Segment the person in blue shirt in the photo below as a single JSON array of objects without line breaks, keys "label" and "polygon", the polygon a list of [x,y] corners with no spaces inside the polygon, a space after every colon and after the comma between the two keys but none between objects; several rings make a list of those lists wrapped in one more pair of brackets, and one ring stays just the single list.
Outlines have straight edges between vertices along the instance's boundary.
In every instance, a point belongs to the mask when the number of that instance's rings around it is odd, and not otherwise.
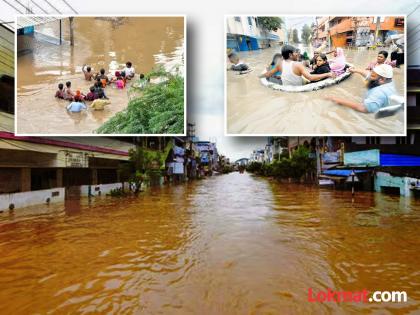
[{"label": "person in blue shirt", "polygon": [[77,102],[76,101],[72,102],[67,106],[67,110],[70,112],[81,112],[82,110],[86,110],[87,108],[85,104],[81,102]]},{"label": "person in blue shirt", "polygon": [[394,84],[392,80],[393,76],[393,71],[392,66],[386,64],[382,64],[375,67],[371,72],[350,68],[349,71],[353,73],[357,73],[365,77],[368,90],[362,103],[352,101],[350,100],[333,96],[326,97],[326,99],[330,100],[340,105],[348,107],[360,112],[368,113],[372,113],[376,112],[383,107],[390,105],[390,96],[397,94]]}]

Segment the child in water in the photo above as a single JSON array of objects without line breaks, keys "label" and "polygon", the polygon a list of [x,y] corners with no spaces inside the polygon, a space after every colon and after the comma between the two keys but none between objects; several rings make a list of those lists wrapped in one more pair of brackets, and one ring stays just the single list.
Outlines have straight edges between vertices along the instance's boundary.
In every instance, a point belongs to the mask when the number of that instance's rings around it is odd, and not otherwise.
[{"label": "child in water", "polygon": [[66,88],[64,90],[64,95],[63,93],[64,99],[71,101],[73,101],[75,94],[72,92],[71,87],[71,83],[72,82],[68,81],[66,83]]},{"label": "child in water", "polygon": [[90,90],[87,94],[85,98],[86,101],[93,101],[99,97],[95,94],[95,88],[96,87],[92,86],[91,85]]},{"label": "child in water", "polygon": [[85,95],[81,94],[81,91],[79,90],[77,90],[75,95],[74,97],[74,101],[79,102],[83,102],[85,98]]},{"label": "child in water", "polygon": [[249,66],[240,60],[238,54],[234,52],[232,52],[228,54],[228,58],[232,65],[229,69],[235,71],[245,71],[249,70]]},{"label": "child in water", "polygon": [[120,72],[116,72],[116,76],[117,76],[115,83],[116,87],[119,89],[124,89],[125,85],[125,81],[123,76],[124,74],[124,72],[118,73]]},{"label": "child in water", "polygon": [[55,97],[60,99],[64,99],[64,86],[61,82],[59,85],[58,83],[58,90],[56,92]]},{"label": "child in water", "polygon": [[91,81],[94,75],[93,74],[91,70],[91,67],[86,65],[83,65],[82,70],[84,74],[85,78],[85,80],[90,81]]},{"label": "child in water", "polygon": [[141,89],[144,89],[148,83],[149,81],[150,80],[146,79],[144,74],[140,74],[140,79],[138,83],[138,87]]},{"label": "child in water", "polygon": [[105,86],[109,83],[109,79],[108,77],[105,73],[105,69],[103,68],[101,69],[100,70],[100,74],[99,72],[96,76],[96,80],[98,80],[98,78],[101,82],[103,87],[107,87]]},{"label": "child in water", "polygon": [[125,74],[125,78],[129,80],[131,80],[135,75],[135,70],[133,66],[132,68],[132,64],[129,60],[127,63],[126,61],[126,66],[123,71]]}]

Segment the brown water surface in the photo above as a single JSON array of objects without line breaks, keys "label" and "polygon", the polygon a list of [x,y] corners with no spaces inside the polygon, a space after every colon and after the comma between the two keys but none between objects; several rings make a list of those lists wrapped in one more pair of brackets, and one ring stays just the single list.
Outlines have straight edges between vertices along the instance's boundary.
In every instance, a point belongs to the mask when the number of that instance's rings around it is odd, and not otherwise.
[{"label": "brown water surface", "polygon": [[84,64],[91,65],[96,73],[102,68],[110,72],[124,68],[126,60],[132,62],[137,74],[148,72],[158,65],[162,65],[169,71],[179,71],[183,74],[184,56],[184,17],[129,17],[112,19],[108,18],[74,17],[74,29],[75,47],[69,45],[69,30],[68,19],[63,20],[63,37],[65,41],[63,45],[54,44],[59,35],[59,22],[57,21],[36,27],[37,36],[18,36],[18,51],[24,52],[19,54],[17,62],[18,116],[17,128],[19,133],[68,134],[90,134],[116,113],[126,108],[128,103],[128,89],[120,90],[110,87],[106,87],[106,92],[112,103],[103,111],[92,111],[70,114],[66,110],[67,101],[53,99],[58,84],[71,80],[73,90],[80,90],[86,94],[93,82],[85,81],[81,69]]},{"label": "brown water surface", "polygon": [[[296,185],[279,184],[245,174],[233,173],[174,187],[166,187],[145,192],[138,198],[113,199],[108,197],[90,202],[74,200],[59,205],[33,207],[0,215],[0,301],[3,314],[85,314],[89,313],[156,314],[418,314],[420,307],[420,200],[357,191],[353,205],[349,192],[326,190]],[[330,288],[338,290],[405,290],[410,298],[407,303],[358,304],[346,303],[307,303],[307,292],[310,287],[316,291]]]},{"label": "brown water surface", "polygon": [[[358,102],[362,101],[366,92],[362,78],[358,75],[354,75],[339,84],[316,91],[296,93],[277,91],[262,85],[258,77],[271,61],[274,54],[281,51],[280,46],[257,51],[241,52],[240,55],[242,60],[249,64],[253,71],[244,75],[239,75],[232,71],[227,71],[227,129],[229,134],[368,134],[404,134],[404,111],[393,116],[375,120],[374,114],[364,114],[335,104],[324,99],[325,96],[335,96]],[[376,59],[377,51],[371,50],[367,51],[345,50],[347,61],[357,67],[364,69],[372,61]],[[394,70],[394,80],[397,91],[400,95],[405,95],[404,87],[405,83],[404,74],[405,69],[402,67]],[[306,49],[301,46],[302,52]]]}]

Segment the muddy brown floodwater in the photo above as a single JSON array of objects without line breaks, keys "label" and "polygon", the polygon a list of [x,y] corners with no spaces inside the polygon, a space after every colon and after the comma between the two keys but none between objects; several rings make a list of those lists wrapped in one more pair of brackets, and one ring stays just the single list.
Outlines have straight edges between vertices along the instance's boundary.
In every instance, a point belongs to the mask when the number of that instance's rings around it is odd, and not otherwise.
[{"label": "muddy brown floodwater", "polygon": [[[73,200],[60,205],[33,207],[0,215],[0,301],[3,314],[85,314],[89,313],[114,314],[329,314],[418,314],[420,307],[420,200],[358,191],[353,205],[350,193],[296,185],[280,184],[246,174],[233,173],[183,185],[153,189],[136,198],[114,199],[107,197],[92,202]],[[309,287],[316,291],[330,289],[339,290],[398,290],[408,292],[408,303],[309,303],[307,297]]]},{"label": "muddy brown floodwater", "polygon": [[[137,74],[148,72],[158,65],[162,65],[169,71],[179,71],[183,74],[184,60],[184,17],[129,17],[112,20],[108,18],[74,17],[74,30],[75,46],[71,47],[67,42],[60,46],[51,42],[51,38],[58,38],[59,30],[58,20],[35,28],[39,35],[33,36],[28,35],[18,36],[17,83],[17,129],[19,133],[68,134],[91,134],[106,121],[120,111],[126,108],[128,103],[128,89],[120,90],[110,87],[106,87],[106,92],[111,101],[111,105],[106,107],[104,111],[88,111],[84,113],[69,113],[65,110],[68,102],[54,98],[58,83],[72,82],[72,88],[87,93],[92,82],[85,81],[81,69],[84,64],[90,64],[96,72],[103,68],[111,71],[124,68],[126,60],[132,62]],[[68,19],[63,19],[64,40],[69,40],[69,32]]]},{"label": "muddy brown floodwater", "polygon": [[[242,60],[249,64],[253,71],[244,75],[239,75],[232,71],[227,71],[227,129],[230,134],[380,134],[404,134],[404,111],[393,116],[375,120],[374,114],[368,114],[360,113],[325,100],[325,96],[336,96],[359,102],[363,100],[366,90],[359,75],[353,75],[342,83],[316,91],[297,93],[292,93],[276,91],[262,85],[257,77],[267,66],[271,61],[274,54],[281,51],[280,47],[240,53]],[[363,69],[376,58],[377,51],[366,51],[345,50],[347,61]],[[394,69],[394,81],[399,95],[405,95],[404,86],[404,65],[400,69]]]}]

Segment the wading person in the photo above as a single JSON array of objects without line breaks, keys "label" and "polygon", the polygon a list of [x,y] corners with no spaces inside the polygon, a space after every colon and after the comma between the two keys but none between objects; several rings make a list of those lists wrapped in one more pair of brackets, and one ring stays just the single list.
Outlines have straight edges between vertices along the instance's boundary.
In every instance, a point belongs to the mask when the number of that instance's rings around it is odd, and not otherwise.
[{"label": "wading person", "polygon": [[298,62],[298,56],[297,51],[294,47],[289,45],[284,45],[281,52],[283,59],[284,60],[273,69],[259,76],[268,78],[272,76],[277,72],[280,71],[283,85],[300,86],[304,84],[303,77],[309,81],[318,81],[326,78],[335,76],[332,72],[321,74],[312,74],[306,69],[302,63]]},{"label": "wading person", "polygon": [[391,61],[387,60],[388,56],[388,52],[386,51],[380,51],[377,56],[377,59],[369,64],[366,69],[367,70],[372,70],[377,66],[382,64],[386,64],[391,66],[394,67],[396,66],[396,61]]},{"label": "wading person", "polygon": [[94,75],[93,75],[91,67],[86,65],[83,65],[82,70],[84,74],[85,80],[90,81],[91,81]]},{"label": "wading person", "polygon": [[87,109],[86,105],[84,103],[80,102],[73,101],[67,106],[67,110],[70,112],[75,112],[73,113],[80,112]]},{"label": "wading person", "polygon": [[132,64],[129,60],[127,63],[126,61],[126,66],[123,71],[125,74],[125,78],[129,80],[131,80],[135,75],[135,70],[133,66],[132,68]]},{"label": "wading person", "polygon": [[366,78],[367,86],[368,90],[365,98],[362,103],[351,101],[347,99],[331,96],[325,98],[340,105],[351,108],[357,111],[367,113],[373,113],[384,107],[390,105],[390,96],[397,94],[394,84],[392,80],[393,76],[393,70],[390,65],[382,64],[377,66],[369,73],[368,71],[351,68],[349,71],[354,73],[358,73]]}]

